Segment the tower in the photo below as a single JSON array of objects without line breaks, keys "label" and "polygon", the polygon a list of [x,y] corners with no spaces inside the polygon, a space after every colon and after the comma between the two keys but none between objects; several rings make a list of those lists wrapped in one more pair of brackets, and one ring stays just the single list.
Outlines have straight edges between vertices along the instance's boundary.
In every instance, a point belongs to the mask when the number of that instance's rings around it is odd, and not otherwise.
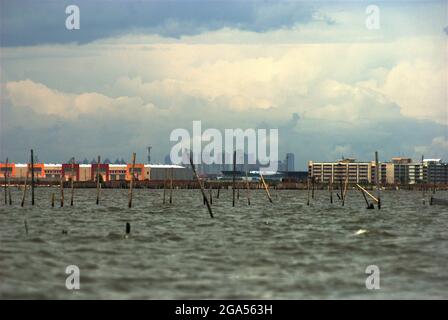
[{"label": "tower", "polygon": [[147,156],[148,164],[152,163],[151,162],[150,151],[151,153],[152,146],[147,146]]}]

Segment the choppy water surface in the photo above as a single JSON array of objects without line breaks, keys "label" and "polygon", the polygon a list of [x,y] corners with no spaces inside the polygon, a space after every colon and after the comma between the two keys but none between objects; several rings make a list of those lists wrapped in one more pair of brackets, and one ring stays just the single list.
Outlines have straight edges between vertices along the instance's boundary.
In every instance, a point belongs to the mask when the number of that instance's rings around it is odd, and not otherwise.
[{"label": "choppy water surface", "polygon": [[[268,202],[262,190],[251,191],[252,205],[248,208],[243,192],[235,208],[231,207],[232,190],[221,190],[220,199],[213,199],[214,219],[210,219],[198,190],[174,190],[174,204],[162,205],[162,190],[134,190],[134,208],[127,209],[127,190],[102,190],[100,206],[95,205],[96,190],[92,189],[75,190],[75,207],[68,207],[69,190],[66,190],[66,207],[50,206],[51,192],[58,194],[58,189],[40,188],[36,190],[36,206],[31,207],[28,199],[25,208],[20,208],[21,191],[13,190],[13,207],[4,206],[2,197],[0,207],[0,298],[45,298],[70,299],[116,298],[120,299],[225,298],[295,299],[312,298],[336,299],[371,298],[448,298],[448,209],[440,206],[422,206],[420,192],[398,191],[382,192],[383,206],[381,210],[366,210],[361,193],[350,189],[345,208],[336,200],[331,206],[327,191],[318,191],[310,207],[306,205],[307,191],[273,191],[274,205]],[[69,291],[65,286],[67,265],[76,265],[80,268],[81,290]],[[367,265],[378,265],[381,273],[380,290],[367,290],[365,286]],[[131,222],[131,236],[127,239],[123,238],[126,222]],[[25,217],[30,231],[26,236],[24,224]],[[359,229],[366,229],[366,233],[355,235]],[[440,192],[438,196],[447,198],[447,194]]]}]

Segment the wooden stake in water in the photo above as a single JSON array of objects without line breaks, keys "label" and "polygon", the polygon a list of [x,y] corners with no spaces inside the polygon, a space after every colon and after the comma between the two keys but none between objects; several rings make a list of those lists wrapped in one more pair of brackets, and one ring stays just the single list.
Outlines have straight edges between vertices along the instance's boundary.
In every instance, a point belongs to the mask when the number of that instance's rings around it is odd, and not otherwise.
[{"label": "wooden stake in water", "polygon": [[233,156],[233,165],[232,182],[232,192],[233,196],[232,201],[232,207],[236,206],[235,205],[235,186],[236,162],[236,151],[234,151]]},{"label": "wooden stake in water", "polygon": [[314,199],[315,183],[315,177],[313,176],[311,177],[312,187],[312,194],[311,198]]},{"label": "wooden stake in water", "polygon": [[[12,205],[12,203],[11,190],[8,186],[8,191],[9,201],[9,205]],[[9,180],[8,183],[9,185]]]},{"label": "wooden stake in water", "polygon": [[248,204],[249,206],[250,204],[250,188],[248,178],[247,168],[246,170],[246,193]]},{"label": "wooden stake in water", "polygon": [[135,167],[136,153],[133,153],[132,156],[132,160],[131,175],[130,188],[129,192],[129,196],[128,207],[131,208],[132,206],[133,188],[134,183],[135,179],[135,175],[134,173]]},{"label": "wooden stake in water", "polygon": [[425,186],[423,184],[423,178],[424,162],[424,155],[422,155],[421,162],[421,169],[419,170],[423,171],[421,173],[422,180],[421,178],[422,197],[422,202],[424,206],[426,201]]},{"label": "wooden stake in water", "polygon": [[7,179],[8,173],[7,175],[8,169],[8,158],[6,158],[6,162],[5,166],[6,165],[4,173],[4,197],[5,205],[7,205]]},{"label": "wooden stake in water", "polygon": [[209,195],[210,203],[212,206],[213,202],[212,189],[212,187],[210,184],[209,191]]},{"label": "wooden stake in water", "polygon": [[374,200],[377,204],[379,201],[379,199],[378,199],[368,192],[368,191],[358,184],[356,184],[357,187],[367,195]]},{"label": "wooden stake in water", "polygon": [[21,204],[21,207],[23,207],[25,202],[27,186],[27,182],[29,171],[29,166],[27,166],[27,169],[25,179],[23,193]]},{"label": "wooden stake in water", "polygon": [[60,207],[63,207],[64,205],[64,177],[61,172],[60,181]]},{"label": "wooden stake in water", "polygon": [[330,198],[330,202],[332,205],[333,201],[333,174],[330,178],[329,183]]},{"label": "wooden stake in water", "polygon": [[170,168],[170,190],[169,203],[172,204],[173,187],[173,168]]},{"label": "wooden stake in water", "polygon": [[375,176],[377,192],[377,199],[378,199],[377,203],[378,209],[381,209],[380,189],[380,171],[378,157],[378,151],[375,151]]},{"label": "wooden stake in water", "polygon": [[34,160],[33,149],[31,149],[31,183],[31,203],[34,207],[35,202],[34,193]]},{"label": "wooden stake in water", "polygon": [[[373,209],[374,207],[372,203],[369,203],[369,202],[366,196],[366,193],[370,195],[368,196],[371,196],[367,191],[358,184],[355,185],[360,189],[360,190],[366,203],[366,208],[369,209]],[[377,200],[375,199],[372,195],[373,199]]]},{"label": "wooden stake in water", "polygon": [[55,201],[55,195],[56,194],[52,193],[51,202],[51,207],[54,207]]},{"label": "wooden stake in water", "polygon": [[341,192],[342,192],[342,206],[344,206],[346,198],[347,188],[348,184],[349,172],[349,167],[347,163],[346,168],[346,172],[344,188]]},{"label": "wooden stake in water", "polygon": [[99,204],[100,192],[100,164],[101,158],[102,157],[98,156],[97,168],[97,172],[96,176],[97,180],[97,193],[96,202],[97,206]]},{"label": "wooden stake in water", "polygon": [[[207,190],[207,183],[208,182],[204,181],[204,186],[203,184],[204,190]],[[203,205],[206,205],[206,197],[207,199],[206,195],[203,199]]]},{"label": "wooden stake in water", "polygon": [[268,187],[261,172],[260,173],[260,177],[266,193],[268,198],[271,203],[273,203],[271,196],[269,192]]},{"label": "wooden stake in water", "polygon": [[309,207],[310,203],[310,178],[308,178],[307,181],[307,204]]},{"label": "wooden stake in water", "polygon": [[165,176],[163,187],[163,204],[167,203],[166,202],[166,193],[167,177],[167,173],[168,169],[166,169],[164,170]]},{"label": "wooden stake in water", "polygon": [[74,200],[74,172],[75,160],[73,156],[72,160],[71,171],[71,193],[70,206],[73,206]]},{"label": "wooden stake in water", "polygon": [[208,210],[209,213],[211,218],[213,218],[213,215],[212,210],[208,201],[207,197],[206,197],[204,189],[197,173],[194,165],[192,156],[192,152],[190,150],[190,163],[196,179],[200,187],[203,198],[205,199]]}]

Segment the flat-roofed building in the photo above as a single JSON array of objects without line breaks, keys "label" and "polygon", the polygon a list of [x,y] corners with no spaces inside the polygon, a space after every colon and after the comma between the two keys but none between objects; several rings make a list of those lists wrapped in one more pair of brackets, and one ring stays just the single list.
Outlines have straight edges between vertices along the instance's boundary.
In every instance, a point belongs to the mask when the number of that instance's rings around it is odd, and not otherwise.
[{"label": "flat-roofed building", "polygon": [[15,163],[15,173],[14,178],[20,178],[18,179],[25,178],[28,173],[28,165],[26,164],[17,163],[16,165]]},{"label": "flat-roofed building", "polygon": [[109,181],[109,164],[91,164],[91,179],[92,181],[96,181],[98,173],[98,171],[99,169],[100,181]]},{"label": "flat-roofed building", "polygon": [[144,167],[146,172],[145,172],[147,179],[152,180],[161,180],[170,179],[171,171],[173,176],[173,180],[193,180],[193,171],[189,168],[178,165],[173,165],[151,164],[145,164]]},{"label": "flat-roofed building", "polygon": [[90,181],[92,176],[91,173],[91,164],[80,164],[79,167],[79,181]]},{"label": "flat-roofed building", "polygon": [[81,165],[77,164],[62,164],[62,174],[63,176],[65,181],[70,181],[72,178],[73,180],[74,181],[80,181],[79,166]]},{"label": "flat-roofed building", "polygon": [[62,173],[62,164],[44,164],[43,171],[44,169],[44,178],[48,180],[60,180]]},{"label": "flat-roofed building", "polygon": [[[147,175],[146,173],[147,171],[144,164],[135,164],[134,168],[134,172],[135,180],[138,180],[143,181],[141,180],[146,180],[148,176]],[[126,180],[130,181],[132,178],[132,164],[127,164],[126,173]]]},{"label": "flat-roofed building", "polygon": [[443,163],[441,159],[424,159],[423,162],[424,177],[426,182],[432,184],[448,184],[448,163]]},{"label": "flat-roofed building", "polygon": [[125,164],[109,164],[109,177],[110,181],[122,181],[126,180],[127,176],[127,165]]},{"label": "flat-roofed building", "polygon": [[0,178],[4,178],[6,174],[6,177],[10,177],[10,178],[15,176],[15,164],[13,163],[8,163],[6,166],[6,163],[1,163],[0,166]]},{"label": "flat-roofed building", "polygon": [[[44,167],[45,169],[45,164],[41,163],[34,163],[33,166],[34,178],[37,179],[44,179],[45,177],[45,172]],[[29,165],[30,169],[31,169],[31,165]],[[30,178],[31,176],[31,171],[30,172]]]},{"label": "flat-roofed building", "polygon": [[371,175],[371,163],[367,162],[357,162],[353,159],[345,159],[335,162],[319,162],[309,161],[308,166],[308,173],[310,178],[313,177],[318,182],[328,183],[332,181],[337,184],[340,181],[345,181],[348,176],[349,183],[369,183]]}]

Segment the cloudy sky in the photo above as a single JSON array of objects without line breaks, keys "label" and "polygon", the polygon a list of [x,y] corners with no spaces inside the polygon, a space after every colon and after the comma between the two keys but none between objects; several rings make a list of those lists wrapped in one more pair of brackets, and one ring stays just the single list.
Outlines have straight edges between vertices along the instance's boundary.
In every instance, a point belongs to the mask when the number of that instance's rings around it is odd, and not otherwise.
[{"label": "cloudy sky", "polygon": [[[72,156],[91,159],[100,154],[113,160],[118,157],[127,159],[134,150],[139,161],[145,160],[147,144],[153,145],[152,158],[161,162],[173,145],[168,138],[174,128],[192,129],[192,120],[202,120],[202,128],[278,128],[280,159],[287,152],[295,152],[297,169],[305,169],[307,160],[336,160],[342,156],[371,161],[374,150],[379,150],[381,161],[396,156],[448,158],[447,78],[448,74],[448,3],[420,1],[375,2],[379,9],[380,29],[366,28],[366,6],[372,3],[363,1],[207,1],[33,1],[1,0],[0,89],[1,116],[0,123],[0,159],[9,158],[17,162],[27,160],[29,148],[34,148],[40,160],[50,162],[66,161]],[[65,7],[76,3],[80,9],[80,30],[67,30]]]}]

